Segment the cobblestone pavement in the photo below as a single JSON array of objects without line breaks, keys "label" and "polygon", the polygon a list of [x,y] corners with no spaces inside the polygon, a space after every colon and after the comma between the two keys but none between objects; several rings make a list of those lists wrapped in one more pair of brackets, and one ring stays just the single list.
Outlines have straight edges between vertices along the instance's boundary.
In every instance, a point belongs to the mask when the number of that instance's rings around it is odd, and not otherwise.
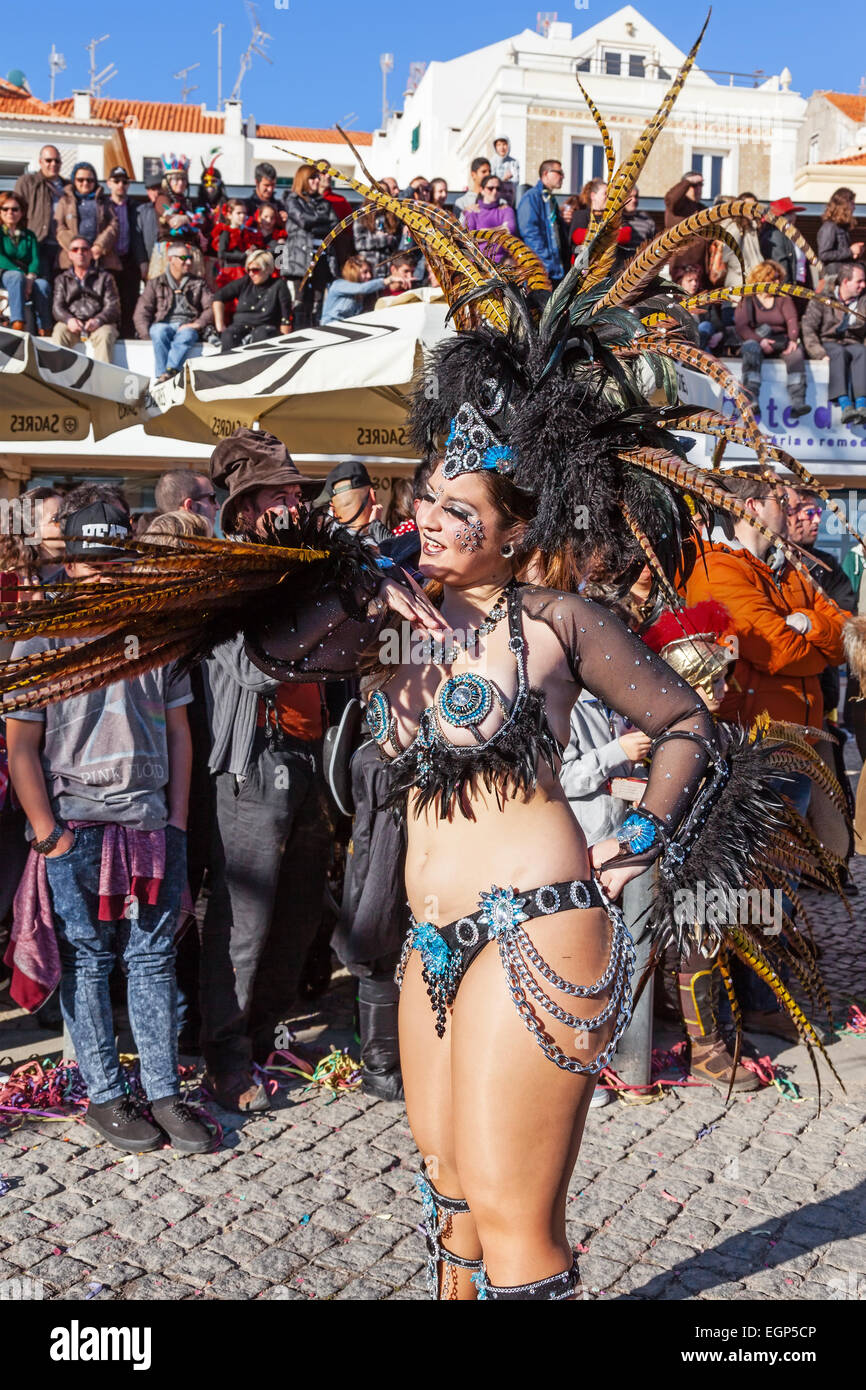
[{"label": "cobblestone pavement", "polygon": [[[81,1123],[28,1123],[13,1132],[0,1130],[0,1175],[9,1187],[0,1198],[0,1284],[24,1278],[40,1281],[46,1299],[424,1299],[424,1249],[413,1182],[417,1157],[403,1108],[349,1093],[332,1102],[297,1083],[268,1115],[247,1119],[223,1115],[225,1145],[213,1155],[180,1156],[168,1149],[133,1159],[100,1142]],[[798,1104],[773,1086],[724,1106],[724,1097],[707,1087],[678,1088],[653,1105],[616,1104],[592,1112],[569,1194],[569,1234],[580,1253],[586,1295],[607,1300],[854,1299],[866,1296],[866,1038],[841,1037],[830,1050],[849,1088],[845,1095],[822,1064],[823,1110],[818,1116],[814,1080],[802,1049],[759,1041],[795,1074],[804,1097]],[[854,861],[862,896],[854,901],[854,924],[829,898],[812,898],[823,968],[841,1020],[851,998],[866,1004],[866,964],[860,903],[866,902],[866,859]],[[298,1020],[302,1037],[349,1042],[348,984],[334,985],[321,1017]]]}]

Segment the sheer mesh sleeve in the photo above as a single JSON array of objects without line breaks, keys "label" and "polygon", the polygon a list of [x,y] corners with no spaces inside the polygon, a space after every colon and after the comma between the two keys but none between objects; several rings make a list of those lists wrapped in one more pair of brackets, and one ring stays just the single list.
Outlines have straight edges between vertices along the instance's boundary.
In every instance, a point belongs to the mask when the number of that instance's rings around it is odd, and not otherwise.
[{"label": "sheer mesh sleeve", "polygon": [[[683,822],[696,799],[713,758],[706,744],[722,757],[715,721],[691,687],[604,607],[580,596],[560,595],[547,590],[528,591],[524,599],[526,616],[546,623],[557,636],[576,681],[654,740],[649,779],[640,808],[657,818],[671,839]],[[661,853],[663,846],[657,842],[651,850],[623,857],[622,862],[649,863]],[[664,737],[674,732],[690,737]]]},{"label": "sheer mesh sleeve", "polygon": [[[245,650],[254,665],[278,681],[340,679],[354,674],[362,657],[375,640],[386,615],[368,611],[384,577],[375,552],[353,532],[320,513],[304,511],[281,516],[278,529],[275,524],[267,538],[268,543],[327,551],[327,560],[297,574],[262,598],[260,612],[244,624]],[[393,567],[386,571],[391,578],[399,578],[401,573]]]},{"label": "sheer mesh sleeve", "polygon": [[252,663],[268,675],[280,681],[322,681],[349,677],[357,673],[359,662],[374,643],[388,616],[386,612],[358,617],[347,612],[344,597],[333,585],[320,589],[316,596],[289,605],[284,612],[264,620],[255,628],[247,627],[245,649]]}]

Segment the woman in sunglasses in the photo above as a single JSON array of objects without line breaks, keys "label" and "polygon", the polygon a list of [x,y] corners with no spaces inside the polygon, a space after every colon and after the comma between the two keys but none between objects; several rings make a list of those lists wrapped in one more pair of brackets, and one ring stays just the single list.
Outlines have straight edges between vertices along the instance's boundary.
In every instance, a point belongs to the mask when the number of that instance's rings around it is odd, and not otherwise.
[{"label": "woman in sunglasses", "polygon": [[39,246],[34,233],[25,227],[25,211],[23,201],[13,193],[0,194],[0,283],[7,293],[7,313],[12,329],[24,330],[25,302],[31,300],[39,335],[44,336],[51,331],[52,318],[50,300],[50,287],[47,281],[39,276]]},{"label": "woman in sunglasses", "polygon": [[[292,305],[285,279],[276,275],[274,257],[269,251],[253,248],[246,254],[245,275],[222,286],[214,295],[213,309],[215,328],[220,332],[223,352],[247,343],[256,343],[291,331]],[[235,309],[231,324],[226,326],[226,304],[235,303]]]},{"label": "woman in sunglasses", "polygon": [[56,211],[57,233],[60,246],[59,269],[68,269],[71,264],[69,249],[77,237],[84,237],[91,245],[94,262],[103,269],[119,270],[121,264],[115,252],[115,246],[118,228],[106,195],[99,183],[95,168],[92,164],[82,161],[74,166],[70,185],[58,201]]}]

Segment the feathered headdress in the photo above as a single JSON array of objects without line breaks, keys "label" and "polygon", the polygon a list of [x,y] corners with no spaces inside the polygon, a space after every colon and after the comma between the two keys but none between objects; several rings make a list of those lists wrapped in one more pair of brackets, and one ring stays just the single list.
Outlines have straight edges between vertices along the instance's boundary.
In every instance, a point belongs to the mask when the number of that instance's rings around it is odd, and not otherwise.
[{"label": "feathered headdress", "polygon": [[[365,202],[332,231],[317,253],[371,205],[394,214],[407,227],[447,297],[459,334],[434,351],[410,411],[410,435],[419,451],[440,453],[447,477],[481,468],[499,470],[537,498],[536,514],[524,540],[548,557],[569,549],[582,576],[615,576],[624,593],[647,562],[668,603],[681,604],[674,585],[684,577],[715,507],[752,520],[739,500],[721,491],[711,471],[688,461],[688,445],[674,430],[719,438],[716,465],[728,440],[748,445],[756,454],[760,476],[774,477],[772,463],[790,463],[801,478],[807,472],[768,442],[739,383],[716,358],[699,349],[692,309],[754,293],[816,297],[800,286],[781,284],[716,289],[688,297],[659,276],[672,253],[693,239],[719,240],[743,260],[724,223],[735,216],[762,219],[782,229],[813,263],[821,265],[797,229],[756,199],[734,199],[694,213],[646,244],[624,270],[615,274],[616,247],[625,205],[693,65],[707,23],[631,153],[617,168],[606,123],[578,80],[606,151],[608,187],[604,207],[593,214],[574,264],[553,291],[538,257],[515,238],[499,239],[513,260],[504,268],[490,262],[475,236],[436,206],[394,197],[378,185],[344,131],[368,184],[347,178],[325,162],[296,155],[361,192]],[[739,411],[736,425],[713,411],[678,404],[676,364],[686,365],[722,386]],[[782,544],[793,564],[800,566],[796,548]]]},{"label": "feathered headdress", "polygon": [[177,155],[172,152],[167,155],[162,155],[162,160],[164,175],[175,173],[181,173],[188,174],[190,163],[190,158],[185,155]]}]

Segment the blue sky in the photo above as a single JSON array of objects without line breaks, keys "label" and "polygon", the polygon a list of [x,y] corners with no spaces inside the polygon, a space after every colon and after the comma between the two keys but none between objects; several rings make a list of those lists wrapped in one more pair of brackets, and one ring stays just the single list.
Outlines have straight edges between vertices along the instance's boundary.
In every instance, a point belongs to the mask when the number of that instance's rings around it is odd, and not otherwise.
[{"label": "blue sky", "polygon": [[[351,126],[368,130],[378,124],[381,100],[380,52],[396,55],[388,87],[392,105],[399,106],[412,61],[443,60],[535,26],[539,0],[432,0],[422,7],[417,0],[377,0],[365,6],[351,0],[260,0],[261,26],[274,36],[268,45],[272,66],[256,58],[243,86],[244,108],[260,121],[326,127],[353,114]],[[52,41],[66,58],[67,68],[57,79],[58,97],[88,85],[88,57],[83,44],[108,32],[111,37],[97,49],[98,67],[113,61],[119,71],[104,94],[138,99],[180,100],[180,85],[171,74],[198,60],[201,65],[187,81],[200,85],[189,100],[216,105],[216,41],[211,32],[220,19],[225,23],[223,93],[231,92],[251,29],[243,0],[89,0],[77,5],[58,0],[40,0],[35,9],[6,0],[0,32],[0,76],[20,67],[37,96],[49,96],[48,57]],[[856,92],[866,69],[866,47],[839,39],[846,25],[813,20],[814,6],[801,8],[786,0],[717,0],[700,57],[703,67],[775,73],[787,64],[794,76],[793,87],[807,97],[816,87]],[[635,7],[682,48],[687,50],[701,25],[702,7],[686,0],[648,1]],[[620,4],[589,0],[589,9],[574,10],[574,0],[545,0],[544,6],[582,29],[620,8]]]}]

